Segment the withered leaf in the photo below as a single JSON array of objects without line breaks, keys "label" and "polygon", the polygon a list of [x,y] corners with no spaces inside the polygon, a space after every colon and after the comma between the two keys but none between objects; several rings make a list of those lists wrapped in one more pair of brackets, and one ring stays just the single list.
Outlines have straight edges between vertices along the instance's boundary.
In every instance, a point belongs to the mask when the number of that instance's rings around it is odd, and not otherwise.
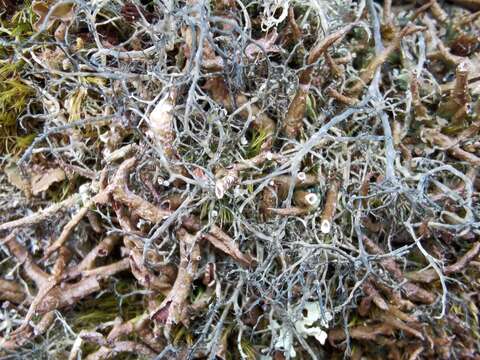
[{"label": "withered leaf", "polygon": [[160,323],[165,324],[168,318],[169,310],[171,302],[172,301],[168,301],[163,307],[156,311],[153,317],[154,320],[159,322]]},{"label": "withered leaf", "polygon": [[7,177],[9,183],[17,188],[23,192],[27,195],[31,193],[30,183],[28,179],[24,178],[21,172],[19,167],[14,163],[11,164],[6,166],[4,170]]},{"label": "withered leaf", "polygon": [[[56,4],[43,1],[34,1],[32,4],[32,11],[40,18],[33,24],[34,30],[39,31],[43,25],[46,20],[46,29],[49,30],[56,20],[59,20],[67,22],[71,21],[73,18],[73,12],[74,4],[70,3]],[[53,9],[47,21],[47,16],[52,8]]]},{"label": "withered leaf", "polygon": [[58,168],[51,168],[53,169],[48,169],[44,172],[33,175],[31,179],[31,188],[33,195],[37,195],[42,192],[46,190],[53,184],[61,181],[65,179],[65,173],[62,169]]}]

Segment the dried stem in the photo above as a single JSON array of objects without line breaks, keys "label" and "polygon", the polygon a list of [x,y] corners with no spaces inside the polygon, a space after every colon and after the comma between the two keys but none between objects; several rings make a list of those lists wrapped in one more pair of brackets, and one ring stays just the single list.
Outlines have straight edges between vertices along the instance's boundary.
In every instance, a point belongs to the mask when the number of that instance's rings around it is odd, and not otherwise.
[{"label": "dried stem", "polygon": [[26,296],[24,289],[20,285],[13,281],[6,280],[0,279],[0,300],[5,301],[9,301],[16,304],[23,302]]},{"label": "dried stem", "polygon": [[340,188],[340,181],[336,179],[332,178],[329,184],[325,203],[323,211],[321,218],[321,229],[322,233],[326,234],[330,233],[337,204],[338,193]]},{"label": "dried stem", "polygon": [[420,31],[424,30],[424,28],[410,24],[401,29],[395,37],[390,44],[374,57],[366,67],[366,68],[361,71],[359,80],[354,83],[349,90],[349,94],[356,97],[360,93],[364,86],[369,84],[372,80],[378,67],[384,64],[388,57],[395,51],[400,47],[402,39],[405,37]]},{"label": "dried stem", "polygon": [[283,133],[290,139],[294,139],[298,137],[302,131],[303,125],[303,118],[306,107],[306,101],[310,88],[311,79],[313,70],[313,66],[328,49],[332,45],[343,38],[357,24],[353,23],[353,24],[348,25],[324,38],[323,40],[316,44],[309,54],[307,61],[307,67],[299,74],[299,85],[296,93],[292,101],[289,106],[286,116],[283,123]]},{"label": "dried stem", "polygon": [[[474,260],[478,256],[480,252],[480,243],[477,242],[458,260],[454,263],[444,268],[443,271],[445,275],[449,275],[454,274],[460,272],[466,268],[470,262]],[[409,279],[416,282],[426,283],[430,283],[438,279],[438,275],[434,269],[426,269],[426,270],[408,273],[405,276]]]},{"label": "dried stem", "polygon": [[165,338],[169,339],[172,326],[178,324],[187,320],[185,311],[187,307],[188,297],[190,293],[193,279],[198,268],[198,264],[200,260],[200,250],[196,237],[188,233],[185,229],[182,228],[177,231],[177,237],[179,241],[180,253],[180,263],[177,277],[170,293],[164,300],[158,309],[151,314],[151,318],[157,321],[165,324],[164,329]]}]

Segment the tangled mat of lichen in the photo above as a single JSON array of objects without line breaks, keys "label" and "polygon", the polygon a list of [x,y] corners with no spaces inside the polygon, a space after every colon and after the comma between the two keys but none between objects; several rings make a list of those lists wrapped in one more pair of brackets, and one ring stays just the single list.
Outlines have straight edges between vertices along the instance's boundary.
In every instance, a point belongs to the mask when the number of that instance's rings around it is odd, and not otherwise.
[{"label": "tangled mat of lichen", "polygon": [[218,359],[479,359],[480,236],[480,1],[261,0],[0,0],[0,359]]}]

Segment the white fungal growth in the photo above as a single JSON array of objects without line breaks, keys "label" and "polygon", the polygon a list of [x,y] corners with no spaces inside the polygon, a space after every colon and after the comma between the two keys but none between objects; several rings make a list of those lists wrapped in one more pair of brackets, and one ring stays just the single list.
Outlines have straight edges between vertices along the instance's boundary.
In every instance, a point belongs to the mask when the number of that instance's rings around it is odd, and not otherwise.
[{"label": "white fungal growth", "polygon": [[[262,21],[262,30],[266,32],[271,28],[281,23],[285,20],[288,15],[288,11],[290,0],[266,0],[263,5],[264,7]],[[281,10],[280,14],[278,16],[279,10]]]},{"label": "white fungal growth", "polygon": [[[322,345],[324,345],[328,335],[322,328],[328,329],[330,321],[334,318],[331,313],[327,311],[322,312],[318,303],[316,302],[306,302],[304,310],[306,311],[306,315],[300,320],[295,323],[296,331],[304,337],[313,336]],[[318,321],[320,322],[321,328],[317,326],[312,326]]]},{"label": "white fungal growth", "polygon": [[215,195],[217,199],[222,199],[224,195],[224,191],[223,187],[221,183],[217,183],[215,187]]},{"label": "white fungal growth", "polygon": [[319,198],[316,194],[312,193],[309,194],[305,196],[305,201],[310,205],[313,207],[316,207],[319,203],[320,199]]},{"label": "white fungal growth", "polygon": [[306,180],[306,176],[305,172],[299,172],[297,175],[297,179],[301,182],[305,181]]},{"label": "white fungal growth", "polygon": [[327,220],[323,220],[321,223],[321,227],[320,228],[322,233],[326,234],[330,233],[331,229],[331,222]]},{"label": "white fungal growth", "polygon": [[[313,337],[322,345],[324,345],[328,336],[327,332],[325,330],[329,328],[329,325],[333,318],[332,314],[328,311],[322,310],[317,302],[306,302],[302,312],[304,314],[298,320],[294,322],[295,329],[298,335],[304,338]],[[294,348],[292,333],[289,328],[275,321],[273,321],[270,325],[271,330],[278,331],[274,347],[278,350],[288,352],[291,358],[296,358],[296,352]]]}]

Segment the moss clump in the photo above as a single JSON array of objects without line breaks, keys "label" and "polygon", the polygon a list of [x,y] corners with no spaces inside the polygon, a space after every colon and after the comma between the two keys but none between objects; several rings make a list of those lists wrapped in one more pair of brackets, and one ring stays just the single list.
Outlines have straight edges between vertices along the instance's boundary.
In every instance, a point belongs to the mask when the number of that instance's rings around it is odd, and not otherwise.
[{"label": "moss clump", "polygon": [[98,325],[106,322],[113,321],[116,317],[121,316],[125,321],[136,317],[143,313],[143,301],[141,295],[131,295],[131,293],[137,290],[135,283],[131,278],[123,278],[118,280],[111,286],[111,290],[104,292],[98,296],[89,298],[80,303],[70,312],[69,317],[70,323],[74,331],[79,331],[83,329],[93,329]]}]

